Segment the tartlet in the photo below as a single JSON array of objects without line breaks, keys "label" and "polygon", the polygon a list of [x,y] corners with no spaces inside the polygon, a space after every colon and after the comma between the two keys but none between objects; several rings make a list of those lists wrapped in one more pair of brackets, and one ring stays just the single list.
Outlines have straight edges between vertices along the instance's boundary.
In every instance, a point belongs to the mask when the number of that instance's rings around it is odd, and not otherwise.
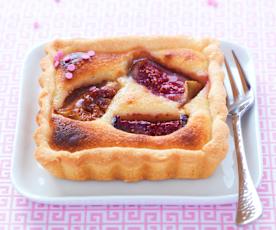
[{"label": "tartlet", "polygon": [[216,39],[195,39],[183,36],[176,37],[126,37],[94,40],[86,39],[56,40],[46,45],[46,55],[41,61],[42,74],[39,79],[41,90],[39,98],[40,111],[37,116],[38,127],[35,133],[35,139],[37,146],[35,154],[36,158],[42,166],[55,176],[66,179],[77,180],[122,180],[126,181],[157,180],[176,178],[206,178],[212,174],[227,153],[229,131],[225,121],[227,116],[226,95],[223,83],[224,76],[222,68],[223,56]]}]

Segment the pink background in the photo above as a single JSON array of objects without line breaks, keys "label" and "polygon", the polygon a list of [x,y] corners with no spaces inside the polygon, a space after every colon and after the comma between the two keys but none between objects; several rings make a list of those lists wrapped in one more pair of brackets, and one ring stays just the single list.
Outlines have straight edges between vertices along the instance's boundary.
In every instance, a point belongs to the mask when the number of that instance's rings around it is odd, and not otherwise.
[{"label": "pink background", "polygon": [[29,1],[1,0],[0,5],[0,154],[0,229],[210,229],[238,229],[234,224],[236,205],[202,206],[66,206],[45,205],[32,202],[18,194],[12,186],[10,177],[12,146],[14,138],[18,99],[19,80],[23,62],[24,55],[35,43],[61,36],[79,36],[97,37],[133,34],[190,34],[199,36],[208,35],[237,42],[248,47],[253,54],[257,75],[258,91],[257,100],[259,107],[262,149],[264,165],[264,169],[262,182],[258,189],[264,206],[263,217],[254,224],[249,225],[244,229],[276,229],[276,100],[276,0],[258,0],[209,1],[205,0],[191,1],[176,0],[166,1],[150,0],[130,1],[102,0],[98,1],[64,0],[35,0]]}]

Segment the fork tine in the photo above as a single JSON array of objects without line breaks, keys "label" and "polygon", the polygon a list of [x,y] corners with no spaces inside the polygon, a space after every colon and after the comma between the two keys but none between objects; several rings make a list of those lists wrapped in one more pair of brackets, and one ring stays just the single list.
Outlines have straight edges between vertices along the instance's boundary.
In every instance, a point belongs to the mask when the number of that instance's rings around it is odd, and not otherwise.
[{"label": "fork tine", "polygon": [[238,90],[235,82],[231,71],[228,63],[226,57],[225,60],[225,64],[228,75],[228,76],[230,83],[233,95],[235,101],[237,100],[239,96],[239,92]]},{"label": "fork tine", "polygon": [[240,76],[240,77],[242,84],[242,86],[245,94],[250,88],[250,85],[247,79],[244,71],[240,63],[239,59],[238,59],[236,54],[235,53],[233,49],[232,52],[237,68]]}]

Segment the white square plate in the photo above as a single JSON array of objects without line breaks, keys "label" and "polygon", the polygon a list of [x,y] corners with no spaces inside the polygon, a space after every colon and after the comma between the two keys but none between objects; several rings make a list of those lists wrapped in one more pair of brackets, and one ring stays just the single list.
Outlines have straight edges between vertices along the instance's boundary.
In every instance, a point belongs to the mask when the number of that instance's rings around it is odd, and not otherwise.
[{"label": "white square plate", "polygon": [[[36,128],[35,119],[38,109],[38,97],[40,89],[38,82],[38,77],[40,73],[39,61],[44,55],[44,43],[32,49],[26,57],[21,78],[21,86],[16,133],[13,156],[12,179],[14,185],[19,192],[30,199],[41,202],[65,204],[209,204],[230,203],[236,201],[237,197],[237,171],[235,153],[233,150],[233,140],[230,138],[231,147],[226,158],[220,165],[212,177],[206,179],[196,180],[170,180],[151,182],[153,181],[144,181],[136,183],[125,183],[120,181],[102,182],[89,181],[83,182],[70,181],[58,179],[52,176],[37,163],[34,157],[35,144],[33,138],[33,133]],[[257,103],[255,106],[243,117],[243,133],[249,168],[254,182],[256,186],[260,183],[262,168],[258,114]],[[246,49],[230,42],[222,42],[222,49],[227,57],[231,49],[235,50],[243,66],[254,89],[256,88],[254,69],[250,55]],[[234,66],[232,61],[230,65]]]}]

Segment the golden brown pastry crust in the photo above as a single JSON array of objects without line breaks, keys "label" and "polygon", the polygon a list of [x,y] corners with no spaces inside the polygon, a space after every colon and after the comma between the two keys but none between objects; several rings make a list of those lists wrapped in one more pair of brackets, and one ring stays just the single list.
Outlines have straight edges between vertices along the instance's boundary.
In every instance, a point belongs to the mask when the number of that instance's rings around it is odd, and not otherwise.
[{"label": "golden brown pastry crust", "polygon": [[[223,81],[224,77],[222,69],[223,56],[219,48],[219,44],[216,40],[210,39],[195,40],[189,37],[180,36],[176,37],[127,37],[96,40],[79,39],[54,41],[46,45],[46,55],[41,62],[42,73],[39,80],[42,88],[39,99],[40,111],[37,117],[38,128],[35,133],[35,139],[37,146],[35,155],[40,164],[57,177],[75,180],[111,180],[118,179],[126,181],[136,181],[144,179],[155,180],[174,178],[204,178],[210,176],[214,171],[227,152],[229,131],[225,122],[227,114]],[[55,113],[54,110],[61,107],[66,97],[75,89],[108,80],[114,80],[127,75],[129,66],[133,59],[141,52],[145,52],[160,63],[169,68],[188,75],[197,80],[204,81],[208,78],[208,82],[204,88],[196,97],[179,109],[174,103],[167,99],[151,94],[141,86],[123,78],[122,88],[128,89],[129,86],[132,93],[127,94],[121,89],[114,98],[105,115],[97,120],[85,122],[70,119]],[[114,128],[111,124],[112,115],[119,114],[123,115],[129,112],[145,114],[152,114],[165,113],[169,116],[177,116],[182,110],[190,116],[186,126],[168,135],[162,136],[151,136],[128,133]],[[92,62],[88,62],[74,72],[74,79],[66,80],[61,69],[55,69],[53,65],[53,58],[58,50],[62,50],[66,55],[73,52],[93,50],[97,52]],[[74,135],[74,141],[65,138]],[[153,101],[158,101],[155,107],[151,106]]]}]

